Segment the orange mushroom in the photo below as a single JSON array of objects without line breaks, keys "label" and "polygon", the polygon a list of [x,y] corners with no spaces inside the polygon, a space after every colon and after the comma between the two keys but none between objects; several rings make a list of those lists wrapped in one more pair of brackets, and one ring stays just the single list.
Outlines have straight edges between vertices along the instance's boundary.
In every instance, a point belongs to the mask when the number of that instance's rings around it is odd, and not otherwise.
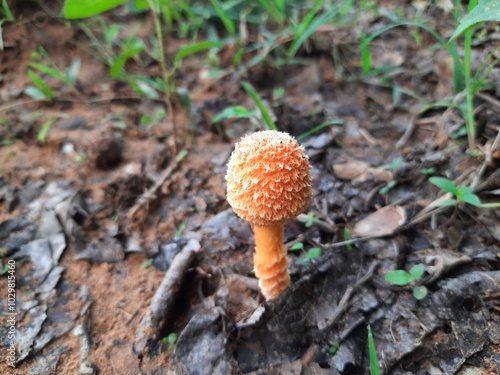
[{"label": "orange mushroom", "polygon": [[306,209],[310,202],[312,193],[310,175],[310,164],[302,146],[289,134],[272,130],[260,131],[244,137],[237,143],[229,161],[226,175],[227,187],[227,200],[237,215],[252,225],[255,236],[254,268],[262,293],[267,300],[271,300],[279,296],[290,284],[288,269],[287,249],[283,244],[285,222],[295,217]]}]

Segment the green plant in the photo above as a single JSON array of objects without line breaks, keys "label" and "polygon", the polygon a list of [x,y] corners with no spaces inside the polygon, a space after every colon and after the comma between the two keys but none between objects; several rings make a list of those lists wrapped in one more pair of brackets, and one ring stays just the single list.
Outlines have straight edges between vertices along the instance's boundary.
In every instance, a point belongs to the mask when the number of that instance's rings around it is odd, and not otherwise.
[{"label": "green plant", "polygon": [[[345,226],[343,231],[344,241],[349,241],[351,239],[351,235],[350,230],[346,227]],[[346,244],[346,249],[347,251],[351,251],[353,248],[353,246],[349,243]]]},{"label": "green plant", "polygon": [[35,70],[43,74],[56,79],[75,90],[74,83],[81,67],[81,61],[79,58],[75,58],[67,70],[62,71],[50,57],[43,47],[39,46],[31,55],[33,60],[28,65],[30,68],[27,73],[36,87],[31,86],[26,88],[24,93],[34,99],[47,99],[52,100],[56,98],[56,94],[49,86],[42,77],[35,72]]},{"label": "green plant", "polygon": [[51,126],[58,120],[62,117],[67,117],[67,115],[63,114],[64,115],[59,115],[53,116],[47,120],[43,123],[41,128],[38,133],[38,140],[41,145],[45,144],[46,138],[46,136]]},{"label": "green plant", "polygon": [[500,3],[497,1],[481,1],[479,4],[477,0],[470,0],[468,7],[468,13],[460,22],[448,43],[453,43],[460,35],[464,34],[464,55],[463,62],[465,83],[466,97],[465,113],[468,141],[469,148],[473,149],[476,135],[473,107],[473,98],[476,93],[471,77],[471,55],[472,35],[475,27],[489,21],[500,21]]},{"label": "green plant", "polygon": [[250,83],[246,81],[242,81],[241,84],[244,89],[254,102],[256,106],[259,110],[262,117],[268,129],[274,130],[278,130],[276,125],[273,120],[271,115],[265,105],[263,101],[256,91]]},{"label": "green plant", "polygon": [[312,262],[312,261],[320,256],[321,256],[321,249],[317,247],[316,247],[309,249],[307,253],[297,260],[296,263],[297,265],[301,265]]},{"label": "green plant", "polygon": [[141,268],[144,269],[148,268],[149,267],[154,263],[154,259],[153,258],[149,258],[151,259],[148,259],[142,263]]},{"label": "green plant", "polygon": [[[177,153],[177,129],[173,110],[172,97],[177,91],[173,78],[185,58],[193,54],[210,49],[221,48],[224,44],[214,41],[205,41],[189,45],[180,49],[175,56],[172,67],[168,67],[165,55],[162,19],[160,15],[164,15],[164,22],[169,19],[169,14],[164,14],[172,9],[167,6],[170,1],[150,0],[139,2],[139,9],[149,8],[154,20],[156,40],[154,46],[158,49],[149,53],[156,58],[159,64],[161,72],[161,79],[153,79],[140,75],[129,75],[123,69],[130,59],[136,57],[142,52],[147,50],[145,43],[141,39],[130,37],[122,47],[122,52],[114,59],[108,56],[106,60],[110,68],[110,74],[113,79],[123,78],[137,93],[153,98],[157,98],[155,90],[163,91],[165,103],[173,124],[174,153]],[[63,14],[66,19],[80,19],[100,14],[126,2],[126,0],[116,0],[112,1],[104,0],[65,0]],[[113,27],[106,34],[106,43],[112,41],[117,34],[117,28]],[[87,33],[92,40],[97,40],[92,33]],[[184,99],[180,103],[190,102]]]},{"label": "green plant", "polygon": [[182,233],[186,226],[186,222],[184,221],[180,223],[178,228],[176,232],[175,233],[174,237],[175,239],[179,239],[182,235]]},{"label": "green plant", "polygon": [[8,272],[10,268],[9,265],[5,264],[1,270],[0,271],[0,276],[2,276]]},{"label": "green plant", "polygon": [[380,375],[380,367],[379,367],[377,355],[372,331],[370,325],[367,326],[368,336],[369,360],[370,366],[370,371],[371,375]]},{"label": "green plant", "polygon": [[173,351],[175,349],[175,345],[177,338],[177,334],[172,332],[167,336],[162,339],[163,344],[164,343],[168,343],[168,349],[169,351]]},{"label": "green plant", "polygon": [[319,217],[318,215],[311,211],[307,213],[307,214],[305,217],[303,216],[299,218],[300,221],[304,223],[304,225],[308,228],[310,228]]},{"label": "green plant", "polygon": [[335,355],[340,347],[340,343],[338,342],[334,342],[328,349],[328,353],[331,355]]},{"label": "green plant", "polygon": [[14,22],[14,17],[11,11],[7,2],[7,0],[2,0],[2,3],[0,7],[0,15],[4,17],[3,19],[0,19],[0,51],[4,50],[3,38],[2,25],[5,22]]},{"label": "green plant", "polygon": [[431,167],[427,168],[422,168],[420,171],[421,174],[427,175],[431,175],[435,173],[436,172],[436,168],[434,167]]},{"label": "green plant", "polygon": [[154,115],[155,116],[151,116],[146,114],[142,115],[140,121],[141,125],[147,125],[156,126],[160,121],[166,117],[166,113],[162,110],[158,110]]},{"label": "green plant", "polygon": [[459,187],[454,183],[448,179],[443,177],[430,177],[429,181],[440,189],[446,192],[453,194],[455,197],[455,199],[450,199],[443,202],[439,205],[442,207],[456,206],[460,203],[466,203],[477,207],[481,207],[481,202],[478,196],[474,193],[472,188],[464,186]]},{"label": "green plant", "polygon": [[[297,265],[302,265],[310,262],[314,259],[318,258],[321,254],[321,249],[317,247],[316,247],[309,249],[307,253],[298,259],[296,262]],[[298,242],[294,244],[287,250],[292,251],[303,251],[304,249],[304,245],[302,242]]]},{"label": "green plant", "polygon": [[424,274],[425,270],[425,266],[422,264],[416,264],[408,272],[404,270],[395,270],[388,272],[385,276],[385,281],[392,285],[403,286],[410,284],[416,284],[413,288],[413,295],[415,299],[420,300],[424,298],[427,294],[427,288],[423,285],[418,285],[418,283],[421,279]]}]

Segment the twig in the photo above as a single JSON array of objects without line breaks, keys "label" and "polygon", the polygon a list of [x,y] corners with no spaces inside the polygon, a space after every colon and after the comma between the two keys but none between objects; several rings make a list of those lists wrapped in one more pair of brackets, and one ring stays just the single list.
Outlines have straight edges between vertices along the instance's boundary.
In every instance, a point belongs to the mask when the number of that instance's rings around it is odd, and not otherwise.
[{"label": "twig", "polygon": [[196,250],[183,250],[175,256],[158,289],[156,292],[150,305],[151,321],[151,326],[155,332],[160,332],[165,325],[171,313],[180,288],[187,272],[194,260],[196,255]]},{"label": "twig", "polygon": [[365,283],[373,276],[374,272],[377,267],[379,263],[376,259],[370,265],[364,276],[362,277],[353,285],[348,286],[332,315],[325,324],[321,327],[321,331],[325,332],[326,331],[333,326],[340,316],[346,311],[348,307],[348,303],[356,289],[363,285]]},{"label": "twig", "polygon": [[413,114],[415,115],[412,115],[409,121],[409,124],[404,133],[402,137],[397,141],[396,145],[396,149],[401,149],[408,141],[411,137],[416,127],[416,120],[418,116],[418,114]]},{"label": "twig", "polygon": [[476,95],[480,98],[491,104],[496,107],[497,107],[498,110],[500,110],[500,101],[499,101],[496,99],[485,93],[481,92],[477,92]]},{"label": "twig", "polygon": [[127,215],[127,219],[129,224],[129,227],[136,228],[143,223],[145,219],[149,212],[150,208],[154,202],[158,199],[159,192],[166,179],[167,179],[178,166],[178,162],[174,159],[169,167],[165,169],[163,173],[161,174],[152,187],[142,194]]}]

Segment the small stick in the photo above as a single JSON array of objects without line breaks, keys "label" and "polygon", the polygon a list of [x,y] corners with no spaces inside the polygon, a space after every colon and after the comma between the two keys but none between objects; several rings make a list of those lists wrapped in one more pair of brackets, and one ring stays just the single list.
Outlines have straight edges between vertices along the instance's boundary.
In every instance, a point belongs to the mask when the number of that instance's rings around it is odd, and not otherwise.
[{"label": "small stick", "polygon": [[127,215],[127,219],[130,227],[135,228],[142,224],[148,215],[150,208],[154,202],[158,199],[159,192],[166,179],[171,175],[178,165],[178,162],[174,159],[168,168],[167,167],[164,171],[155,182],[153,186],[143,193],[138,199],[134,206],[130,210]]},{"label": "small stick", "polygon": [[347,287],[345,292],[343,296],[339,302],[331,317],[320,330],[324,332],[330,328],[337,320],[341,315],[347,309],[349,301],[356,289],[358,288],[368,281],[373,275],[379,263],[377,260],[376,260],[371,263],[369,268],[366,272],[364,276],[359,279],[355,284]]},{"label": "small stick", "polygon": [[150,305],[151,319],[151,326],[155,332],[161,331],[170,315],[179,291],[186,274],[192,263],[196,255],[196,251],[192,250],[183,250],[175,256],[158,289],[156,292]]}]

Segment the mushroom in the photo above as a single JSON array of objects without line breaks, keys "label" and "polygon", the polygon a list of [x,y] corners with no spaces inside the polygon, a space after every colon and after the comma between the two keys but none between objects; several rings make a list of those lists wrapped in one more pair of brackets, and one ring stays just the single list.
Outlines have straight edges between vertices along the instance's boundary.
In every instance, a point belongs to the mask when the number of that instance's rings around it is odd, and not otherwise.
[{"label": "mushroom", "polygon": [[309,162],[302,146],[289,134],[272,130],[257,132],[244,137],[237,143],[229,161],[226,175],[227,187],[227,200],[237,215],[252,224],[255,236],[254,271],[259,281],[259,287],[267,301],[274,299],[287,289],[290,283],[288,268],[287,248],[283,245],[284,233],[284,223],[302,213],[310,203],[312,194]]}]

